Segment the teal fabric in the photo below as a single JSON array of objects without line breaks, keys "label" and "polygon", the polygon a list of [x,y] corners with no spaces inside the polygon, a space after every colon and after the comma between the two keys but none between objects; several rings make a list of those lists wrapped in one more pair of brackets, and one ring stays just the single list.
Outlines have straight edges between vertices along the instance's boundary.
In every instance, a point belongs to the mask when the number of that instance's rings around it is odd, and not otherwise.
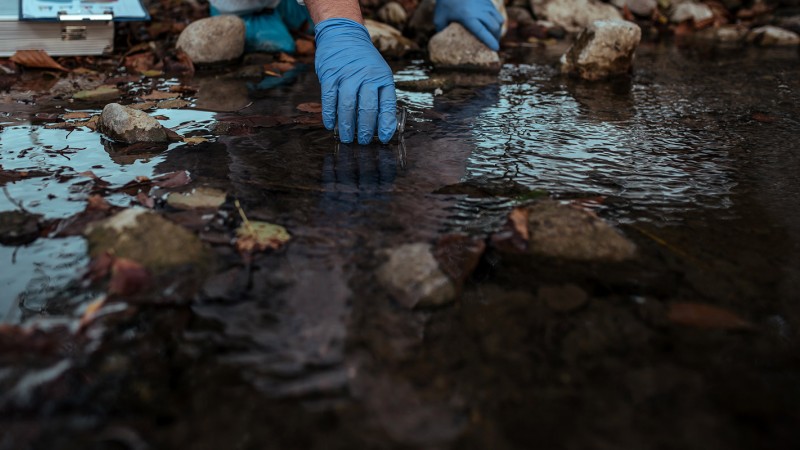
[{"label": "teal fabric", "polygon": [[[245,43],[247,52],[279,52],[294,53],[296,49],[294,39],[291,34],[290,30],[313,33],[314,26],[306,7],[298,4],[295,0],[282,0],[275,10],[239,15],[245,23],[246,31]],[[215,16],[221,14],[213,5],[210,9],[211,16]]]}]

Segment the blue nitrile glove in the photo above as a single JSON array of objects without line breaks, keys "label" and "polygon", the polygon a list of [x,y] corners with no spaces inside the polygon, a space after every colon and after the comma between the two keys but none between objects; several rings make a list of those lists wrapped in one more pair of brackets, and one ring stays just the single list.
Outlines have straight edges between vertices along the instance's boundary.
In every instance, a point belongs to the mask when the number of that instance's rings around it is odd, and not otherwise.
[{"label": "blue nitrile glove", "polygon": [[495,51],[499,51],[499,41],[504,19],[491,0],[436,0],[434,15],[434,25],[439,32],[453,22],[458,22],[491,49]]},{"label": "blue nitrile glove", "polygon": [[397,127],[396,110],[396,93],[391,69],[372,43],[367,29],[362,25],[352,20],[340,18],[331,18],[316,24],[316,49],[315,66],[322,90],[322,116],[325,127],[331,131],[338,123],[339,139],[345,143],[351,143],[354,139],[356,120],[358,125],[358,143],[367,144],[372,140],[377,125],[379,140],[385,143],[391,139]]}]

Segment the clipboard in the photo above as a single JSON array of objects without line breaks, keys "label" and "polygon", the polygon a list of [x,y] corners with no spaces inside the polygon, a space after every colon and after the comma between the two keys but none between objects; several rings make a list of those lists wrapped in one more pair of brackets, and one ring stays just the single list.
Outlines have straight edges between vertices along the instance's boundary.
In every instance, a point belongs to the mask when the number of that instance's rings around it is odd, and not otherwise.
[{"label": "clipboard", "polygon": [[140,0],[16,0],[19,4],[19,20],[37,22],[111,22],[134,21],[145,21],[150,20],[149,14],[142,4]]}]

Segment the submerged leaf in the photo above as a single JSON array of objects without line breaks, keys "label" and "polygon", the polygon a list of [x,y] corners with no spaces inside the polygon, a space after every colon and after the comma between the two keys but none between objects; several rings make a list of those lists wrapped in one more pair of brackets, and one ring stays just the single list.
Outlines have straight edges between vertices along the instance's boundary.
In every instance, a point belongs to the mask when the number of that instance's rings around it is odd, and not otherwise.
[{"label": "submerged leaf", "polygon": [[249,253],[271,249],[278,249],[291,239],[291,236],[284,227],[264,222],[253,221],[249,221],[241,224],[237,231],[237,240],[236,245],[238,250],[243,253]]},{"label": "submerged leaf", "polygon": [[712,329],[744,330],[753,328],[752,324],[731,311],[715,306],[707,304],[688,302],[674,302],[669,305],[667,313],[667,318],[672,322],[676,324],[690,327]]}]

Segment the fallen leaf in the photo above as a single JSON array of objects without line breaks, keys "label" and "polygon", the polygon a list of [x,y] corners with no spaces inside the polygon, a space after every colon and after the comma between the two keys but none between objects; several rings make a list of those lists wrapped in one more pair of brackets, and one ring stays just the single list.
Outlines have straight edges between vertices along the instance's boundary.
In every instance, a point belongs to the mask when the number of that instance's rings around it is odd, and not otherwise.
[{"label": "fallen leaf", "polygon": [[174,92],[168,92],[155,90],[150,93],[140,97],[144,100],[157,100],[170,99],[174,98],[179,97],[179,94]]},{"label": "fallen leaf", "polygon": [[67,72],[70,71],[58,63],[43,50],[19,50],[9,59],[12,61],[24,67],[32,68],[53,69]]},{"label": "fallen leaf", "polygon": [[322,106],[320,103],[310,102],[308,103],[304,103],[297,105],[297,109],[302,112],[313,113],[322,113]]},{"label": "fallen leaf", "polygon": [[195,72],[195,68],[193,63],[186,53],[180,50],[178,50],[175,55],[169,55],[164,58],[164,72],[171,74],[176,74],[182,76],[189,77],[193,76]]},{"label": "fallen leaf", "polygon": [[139,72],[145,77],[154,78],[162,76],[164,72],[160,70],[146,70]]},{"label": "fallen leaf", "polygon": [[269,249],[277,250],[292,238],[284,227],[264,222],[254,221],[248,221],[242,223],[236,231],[237,238],[236,243],[237,250],[242,253],[250,253],[262,251]]},{"label": "fallen leaf", "polygon": [[752,324],[731,311],[715,306],[707,304],[688,302],[673,302],[668,305],[667,316],[668,320],[676,324],[689,327],[711,329],[745,330],[754,328]]},{"label": "fallen leaf", "polygon": [[103,296],[88,304],[84,312],[81,317],[79,325],[80,328],[83,328],[87,325],[94,320],[99,310],[105,305],[106,298],[107,297]]},{"label": "fallen leaf", "polygon": [[63,115],[61,119],[68,120],[79,119],[83,119],[90,118],[91,114],[90,113],[82,112],[70,112]]},{"label": "fallen leaf", "polygon": [[264,72],[270,71],[280,73],[284,73],[292,70],[296,67],[294,64],[286,62],[275,62],[264,65]]},{"label": "fallen leaf", "polygon": [[111,295],[129,296],[146,290],[150,285],[151,281],[151,277],[147,269],[138,262],[125,258],[115,257],[111,269],[111,276],[108,293]]},{"label": "fallen leaf", "polygon": [[160,109],[179,109],[184,108],[190,105],[190,102],[180,99],[172,99],[160,101],[156,106]]},{"label": "fallen leaf", "polygon": [[200,187],[188,193],[170,193],[167,199],[167,204],[172,207],[178,209],[216,209],[226,202],[226,193],[220,190],[204,187]]},{"label": "fallen leaf", "polygon": [[186,143],[190,145],[195,145],[209,141],[207,140],[209,139],[202,137],[186,137],[182,140]]},{"label": "fallen leaf", "polygon": [[527,208],[514,208],[509,214],[508,221],[517,235],[519,235],[523,240],[528,241],[529,239],[528,218],[529,214]]},{"label": "fallen leaf", "polygon": [[278,73],[268,70],[264,70],[264,75],[274,77],[282,77],[282,75]]},{"label": "fallen leaf", "polygon": [[121,91],[116,88],[116,87],[108,85],[103,85],[94,89],[81,91],[77,92],[73,95],[73,99],[85,101],[102,101],[111,100],[117,98],[121,95]]},{"label": "fallen leaf", "polygon": [[163,188],[173,188],[185,185],[192,182],[188,171],[183,171],[176,171],[161,175],[151,180],[153,185]]},{"label": "fallen leaf", "polygon": [[12,171],[4,170],[1,164],[0,166],[0,186],[1,186],[8,182],[13,182],[22,179],[33,177],[41,177],[47,175],[47,173],[39,171],[27,170],[16,171]]},{"label": "fallen leaf", "polygon": [[472,274],[480,261],[486,246],[484,240],[482,239],[460,234],[449,234],[441,237],[437,242],[433,251],[434,256],[438,262],[441,269],[453,280],[460,284],[465,282]]},{"label": "fallen leaf", "polygon": [[143,192],[139,192],[136,196],[136,201],[141,205],[149,209],[153,209],[155,205],[154,199]]},{"label": "fallen leaf", "polygon": [[155,102],[142,102],[144,103],[139,103],[127,105],[128,107],[139,110],[144,110],[151,109],[157,106]]}]

